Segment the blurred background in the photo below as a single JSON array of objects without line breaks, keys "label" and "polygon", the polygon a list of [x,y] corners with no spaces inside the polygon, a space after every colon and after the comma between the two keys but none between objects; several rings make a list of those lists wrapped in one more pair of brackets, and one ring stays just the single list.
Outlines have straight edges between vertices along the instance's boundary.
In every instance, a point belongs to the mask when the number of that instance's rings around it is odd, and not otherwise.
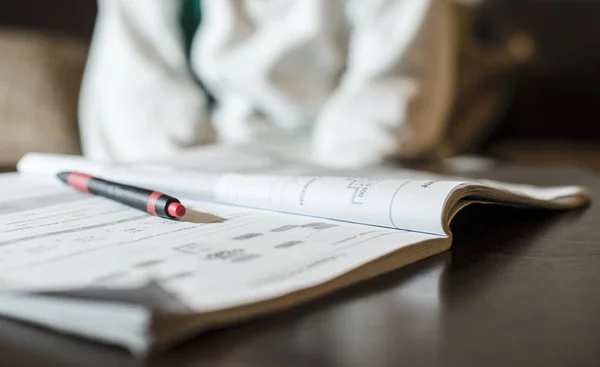
[{"label": "blurred background", "polygon": [[[465,58],[473,58],[473,65],[461,72],[474,74],[473,85],[458,101],[454,113],[457,123],[448,132],[463,154],[473,154],[523,163],[571,164],[600,170],[600,66],[600,0],[484,0],[474,13],[468,14],[470,26],[462,31],[469,33],[477,46],[492,55],[480,63],[463,46]],[[78,93],[96,13],[96,0],[0,0],[0,167],[11,168],[26,151],[80,153],[76,119]],[[509,66],[502,57],[493,57],[494,52],[510,56]],[[469,120],[481,120],[485,123],[464,123]]]}]

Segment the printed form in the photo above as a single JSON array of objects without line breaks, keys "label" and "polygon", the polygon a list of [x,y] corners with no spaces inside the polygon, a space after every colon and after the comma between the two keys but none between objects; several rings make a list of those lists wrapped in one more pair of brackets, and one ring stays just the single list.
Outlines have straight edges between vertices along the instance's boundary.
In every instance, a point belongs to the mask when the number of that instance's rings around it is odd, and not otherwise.
[{"label": "printed form", "polygon": [[433,181],[398,179],[381,179],[305,176],[280,176],[229,174],[221,178],[215,188],[214,198],[220,202],[338,220],[375,226],[416,231],[445,236],[444,225],[442,218],[446,201],[452,191],[464,183],[460,181]]},{"label": "printed form", "polygon": [[[142,287],[151,281],[158,283],[194,311],[210,311],[267,299],[320,284],[403,247],[444,236],[334,221],[327,219],[280,213],[181,199],[191,212],[209,213],[223,219],[212,223],[198,223],[158,218],[109,200],[77,192],[55,181],[33,180],[30,176],[3,175],[0,184],[8,192],[0,198],[0,288],[5,291],[52,291],[103,288],[117,289]],[[343,181],[355,200],[367,202],[372,193],[364,197],[371,184]],[[314,199],[304,193],[305,204]],[[298,202],[298,196],[290,196],[290,202]],[[231,183],[225,191],[233,194]]]}]

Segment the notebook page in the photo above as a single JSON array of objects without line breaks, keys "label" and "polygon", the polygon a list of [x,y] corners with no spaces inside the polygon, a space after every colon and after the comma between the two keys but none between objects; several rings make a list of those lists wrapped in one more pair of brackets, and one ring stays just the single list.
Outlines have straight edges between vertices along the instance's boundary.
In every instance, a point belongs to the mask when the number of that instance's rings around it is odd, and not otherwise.
[{"label": "notebook page", "polygon": [[300,176],[280,176],[229,174],[222,177],[215,187],[215,199],[220,202],[338,220],[377,226],[424,232],[442,236],[446,233],[441,219],[446,200],[453,190],[463,183],[459,181],[428,181],[401,179],[381,179],[338,177]]},{"label": "notebook page", "polygon": [[61,171],[74,170],[121,182],[163,191],[176,196],[187,195],[191,197],[208,199],[227,204],[298,214],[382,227],[445,235],[442,213],[448,196],[462,181],[427,180],[421,175],[414,178],[393,179],[350,177],[272,175],[258,174],[222,174],[201,172],[171,166],[147,165],[110,165],[87,161],[80,158],[56,155],[30,154],[19,163],[19,172],[26,174],[52,176]]},{"label": "notebook page", "polygon": [[[19,164],[19,171],[29,175],[50,177],[63,170],[77,170],[122,182],[163,191],[177,196],[186,195],[192,197],[214,200],[223,203],[384,227],[416,231],[441,235],[445,234],[443,215],[447,199],[456,188],[463,185],[475,190],[482,185],[489,190],[482,198],[494,199],[498,203],[523,203],[523,199],[531,205],[574,207],[590,200],[586,189],[578,186],[548,187],[520,185],[484,180],[472,180],[401,169],[369,169],[355,173],[359,176],[348,176],[354,172],[339,170],[329,170],[299,163],[276,164],[269,167],[269,161],[259,152],[247,152],[250,158],[242,159],[243,154],[227,148],[215,148],[187,157],[182,169],[178,160],[169,165],[151,164],[111,165],[88,161],[79,157],[43,154],[28,154]],[[213,161],[220,162],[221,157],[241,157],[237,162],[228,162],[225,167],[248,172],[234,174],[219,172]],[[533,204],[530,200],[538,200],[546,203]],[[489,196],[492,188],[496,195]]]},{"label": "notebook page", "polygon": [[437,236],[250,209],[182,199],[191,212],[203,211],[224,219],[213,223],[198,223],[158,218],[105,199],[78,193],[58,183],[37,181],[18,175],[1,175],[0,187],[11,192],[19,198],[17,202],[6,196],[0,197],[0,291],[61,291],[85,288],[123,289],[140,288],[152,281],[172,293],[193,311],[206,311],[242,305],[279,296],[324,282],[401,248],[427,240],[443,240]]}]

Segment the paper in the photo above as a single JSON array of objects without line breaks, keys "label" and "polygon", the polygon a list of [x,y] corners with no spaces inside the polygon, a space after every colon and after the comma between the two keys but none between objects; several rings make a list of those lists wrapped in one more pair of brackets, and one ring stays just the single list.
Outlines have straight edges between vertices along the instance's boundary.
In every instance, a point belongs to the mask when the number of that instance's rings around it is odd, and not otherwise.
[{"label": "paper", "polygon": [[[61,171],[68,170],[83,172],[126,183],[163,191],[176,196],[185,195],[229,204],[311,216],[390,228],[418,231],[440,235],[446,235],[442,216],[447,197],[463,181],[442,181],[424,178],[430,175],[419,175],[414,179],[386,179],[380,178],[301,176],[254,174],[223,174],[200,172],[194,170],[158,165],[128,166],[113,166],[55,155],[39,155],[31,154],[19,163],[19,171],[24,174],[52,176]],[[397,170],[395,174],[409,176],[409,172]],[[251,158],[251,162],[261,160]],[[215,169],[208,167],[209,172]]]},{"label": "paper", "polygon": [[[38,177],[48,177],[65,170],[79,171],[122,182],[165,192],[174,196],[185,196],[227,204],[336,220],[382,227],[422,232],[445,236],[448,229],[447,213],[455,211],[447,205],[447,201],[458,188],[467,188],[461,196],[478,201],[491,201],[499,203],[532,204],[532,200],[538,200],[538,205],[559,207],[563,198],[569,198],[563,206],[572,206],[577,201],[584,201],[587,194],[581,187],[546,188],[502,183],[486,180],[477,181],[398,169],[378,169],[362,172],[360,176],[341,176],[353,172],[345,171],[331,171],[308,166],[300,163],[269,167],[267,159],[259,151],[237,152],[232,148],[208,149],[209,160],[201,154],[183,160],[185,168],[160,164],[126,165],[109,165],[61,155],[29,154],[19,162],[18,168],[21,173]],[[228,173],[218,172],[218,164],[214,164],[220,154],[241,158],[233,163],[229,162],[226,167],[246,173]],[[243,153],[247,153],[249,157],[243,160]],[[323,176],[318,174],[331,174],[334,176]]]},{"label": "paper", "polygon": [[459,181],[417,181],[411,180],[302,176],[270,176],[231,174],[222,177],[215,187],[215,200],[226,203],[339,220],[376,226],[424,232],[442,236],[446,234],[442,217],[447,199],[452,191],[464,183]]},{"label": "paper", "polygon": [[[279,307],[276,298],[307,289],[313,292],[286,298],[290,305],[363,279],[446,250],[451,245],[446,222],[462,207],[471,201],[572,209],[590,199],[582,187],[546,188],[436,176],[428,173],[380,168],[356,172],[324,169],[303,164],[285,162],[285,157],[268,158],[260,151],[232,151],[228,156],[218,148],[173,162],[111,165],[68,156],[29,154],[18,163],[19,174],[0,175],[0,313],[91,338],[127,346],[134,351],[144,351],[161,337],[163,342],[228,321],[210,312],[271,300],[251,307],[220,313],[243,318]],[[80,193],[66,186],[54,176],[61,171],[77,171],[173,194],[185,204],[189,214],[180,221],[158,218],[106,199]],[[168,317],[173,312],[189,314],[177,323],[167,320],[164,328],[155,328],[153,316]],[[149,305],[123,296],[143,293],[161,297],[159,303]],[[94,294],[96,302],[87,301],[83,294]],[[62,322],[61,315],[67,315],[72,318]]]},{"label": "paper", "polygon": [[42,291],[71,290],[90,287],[125,288],[139,288],[151,281],[159,282],[167,291],[174,292],[182,303],[196,311],[215,310],[267,299],[325,282],[361,265],[406,246],[427,240],[440,239],[439,236],[346,223],[294,215],[289,215],[182,199],[191,211],[203,211],[225,218],[223,222],[200,224],[158,218],[105,199],[78,193],[56,182],[38,182],[16,175],[0,176],[0,186],[9,189],[20,205],[5,196],[0,197],[0,286],[5,291]]},{"label": "paper", "polygon": [[223,174],[235,173],[290,176],[290,175],[350,177],[365,177],[380,179],[442,180],[447,178],[427,172],[377,166],[354,170],[330,169],[313,165],[287,157],[285,149],[272,147],[245,147],[218,145],[193,149],[173,160],[163,161],[110,164],[86,160],[81,157],[55,154],[28,153],[18,162],[18,171],[23,174],[39,176],[52,176],[59,172],[68,170],[79,171],[126,183],[181,193],[200,194],[210,197],[214,191],[214,187]]}]

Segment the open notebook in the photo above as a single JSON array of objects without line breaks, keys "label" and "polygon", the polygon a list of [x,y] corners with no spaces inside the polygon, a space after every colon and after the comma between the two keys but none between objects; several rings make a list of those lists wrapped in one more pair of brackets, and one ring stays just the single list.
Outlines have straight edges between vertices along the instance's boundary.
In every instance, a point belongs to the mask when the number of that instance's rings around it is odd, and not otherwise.
[{"label": "open notebook", "polygon": [[[581,187],[538,187],[437,176],[415,171],[375,169],[365,175],[339,171],[326,171],[304,165],[272,160],[273,155],[253,152],[227,152],[209,149],[167,164],[110,165],[87,161],[79,157],[37,154],[28,154],[19,163],[18,172],[0,176],[0,314],[100,342],[120,345],[138,354],[167,347],[203,331],[294,306],[339,289],[449,249],[451,244],[450,221],[460,209],[474,202],[565,210],[586,204],[590,195]],[[114,202],[74,191],[58,181],[53,175],[67,169],[162,191],[177,196],[188,208],[189,213],[181,222],[157,218]]]}]

